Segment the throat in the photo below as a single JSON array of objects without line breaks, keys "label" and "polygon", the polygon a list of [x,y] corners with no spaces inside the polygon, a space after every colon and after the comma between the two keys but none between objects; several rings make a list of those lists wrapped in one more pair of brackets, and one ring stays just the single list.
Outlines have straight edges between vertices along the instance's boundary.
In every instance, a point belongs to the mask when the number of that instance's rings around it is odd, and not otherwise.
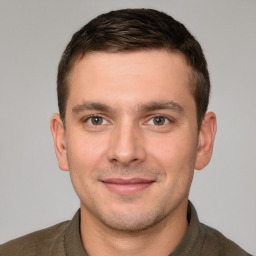
[{"label": "throat", "polygon": [[187,214],[187,207],[178,211],[173,215],[168,216],[158,223],[144,230],[131,232],[127,231],[114,230],[105,225],[101,222],[94,215],[87,211],[81,211],[81,219],[80,232],[83,245],[88,255],[92,256],[96,255],[109,256],[115,255],[126,256],[130,255],[151,256],[160,255],[166,256],[173,252],[179,244],[184,236],[188,227]]}]

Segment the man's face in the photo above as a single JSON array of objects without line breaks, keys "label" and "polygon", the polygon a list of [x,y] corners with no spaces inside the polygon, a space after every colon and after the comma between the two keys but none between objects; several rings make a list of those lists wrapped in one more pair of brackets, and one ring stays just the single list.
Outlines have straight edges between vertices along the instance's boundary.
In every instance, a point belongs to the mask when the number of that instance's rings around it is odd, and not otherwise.
[{"label": "man's face", "polygon": [[63,170],[70,170],[71,179],[74,187],[81,201],[81,211],[93,217],[109,227],[120,230],[140,230],[149,227],[162,220],[167,218],[187,200],[197,157],[198,141],[198,135],[195,103],[189,89],[191,76],[190,69],[181,55],[158,50],[125,53],[105,53],[101,52],[89,54],[75,64],[70,77],[70,92],[67,103],[66,114],[66,129],[63,133],[63,147],[64,155],[58,163]]}]

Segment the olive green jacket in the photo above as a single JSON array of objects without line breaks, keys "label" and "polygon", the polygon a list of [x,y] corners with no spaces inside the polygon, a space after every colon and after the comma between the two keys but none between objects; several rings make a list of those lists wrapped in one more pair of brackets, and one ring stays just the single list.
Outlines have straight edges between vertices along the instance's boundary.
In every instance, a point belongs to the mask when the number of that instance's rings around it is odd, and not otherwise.
[{"label": "olive green jacket", "polygon": [[[87,256],[86,252],[82,244],[79,230],[80,220],[80,211],[78,211],[71,221],[66,221],[46,229],[41,230],[16,239],[8,242],[0,246],[0,256]],[[196,211],[192,204],[189,202],[188,213],[189,227],[183,239],[176,249],[168,256],[239,256],[243,256],[250,255],[243,250],[236,244],[225,237],[219,232],[199,222]]]}]

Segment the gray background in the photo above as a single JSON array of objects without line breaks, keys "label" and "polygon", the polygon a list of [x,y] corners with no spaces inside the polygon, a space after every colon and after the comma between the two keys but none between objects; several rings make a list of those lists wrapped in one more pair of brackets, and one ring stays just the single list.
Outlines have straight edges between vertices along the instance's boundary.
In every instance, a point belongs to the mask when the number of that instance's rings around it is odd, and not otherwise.
[{"label": "gray background", "polygon": [[57,64],[64,48],[73,33],[93,17],[109,10],[130,7],[149,7],[164,11],[185,24],[197,38],[202,45],[208,61],[212,84],[212,92],[210,108],[218,115],[218,130],[213,157],[209,166],[202,171],[196,172],[190,197],[198,211],[201,221],[218,229],[252,254],[256,254],[256,201],[255,171],[256,146],[256,1],[244,0],[209,1],[203,0],[150,1],[142,0],[131,1],[111,0],[106,1],[58,0],[52,1],[0,0],[0,89],[0,243],[70,218],[79,206],[79,202],[70,183],[68,172],[62,172],[58,168],[49,127],[49,123],[52,113],[57,111],[57,106],[55,85]]}]

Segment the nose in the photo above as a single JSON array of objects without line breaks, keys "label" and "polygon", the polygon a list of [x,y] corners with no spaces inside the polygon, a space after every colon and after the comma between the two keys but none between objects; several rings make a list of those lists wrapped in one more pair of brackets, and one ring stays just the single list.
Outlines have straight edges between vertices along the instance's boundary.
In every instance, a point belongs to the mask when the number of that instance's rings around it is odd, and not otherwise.
[{"label": "nose", "polygon": [[108,159],[110,162],[120,166],[126,166],[138,164],[146,160],[146,152],[144,147],[143,142],[142,136],[139,131],[139,128],[127,123],[124,123],[117,126],[112,132],[111,140],[110,141],[108,151]]}]

